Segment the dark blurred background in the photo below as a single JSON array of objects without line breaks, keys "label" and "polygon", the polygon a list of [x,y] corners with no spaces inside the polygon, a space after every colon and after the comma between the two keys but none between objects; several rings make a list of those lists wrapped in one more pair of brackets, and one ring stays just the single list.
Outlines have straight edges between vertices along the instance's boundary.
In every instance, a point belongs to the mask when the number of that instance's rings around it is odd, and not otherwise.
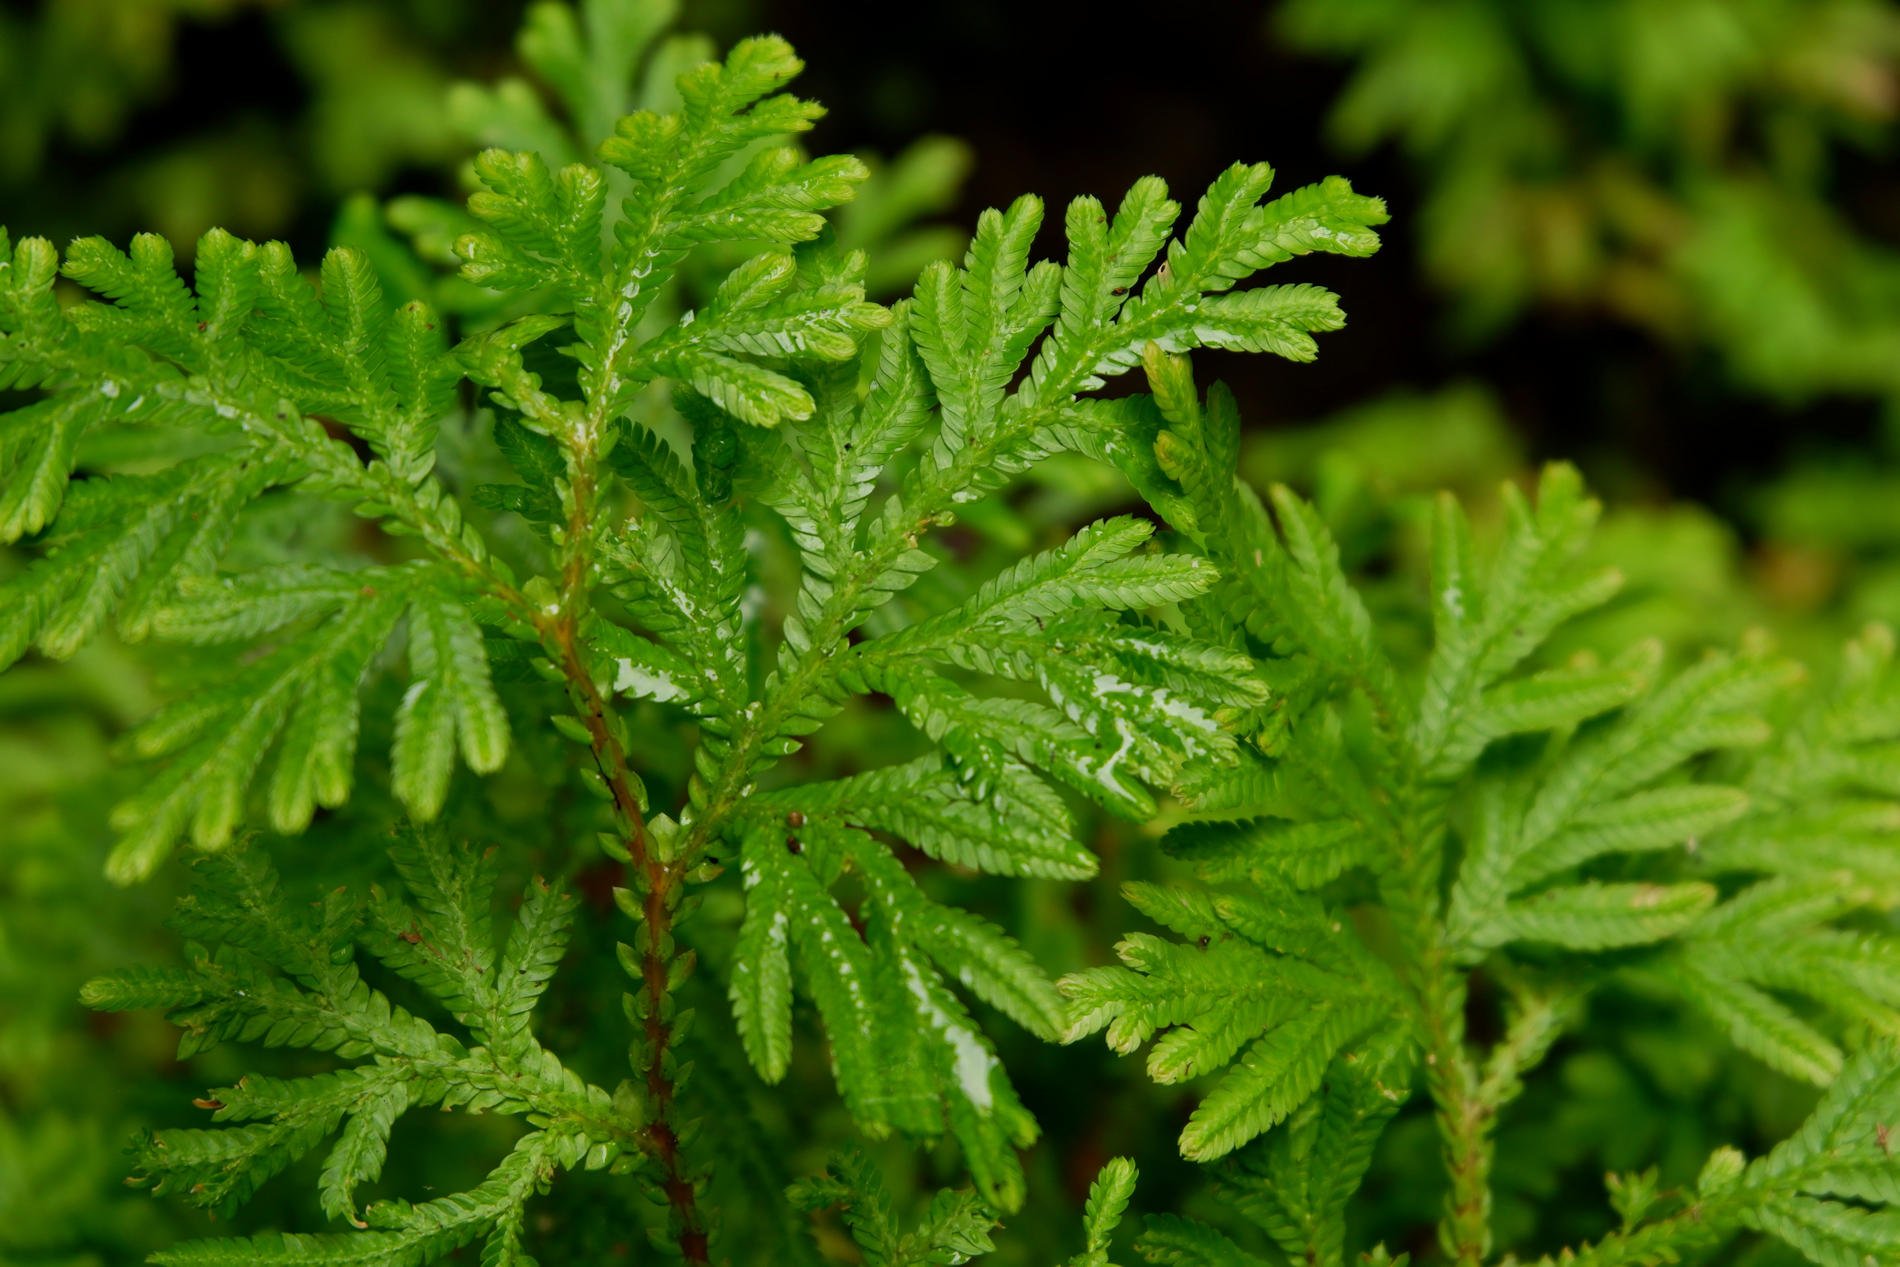
[{"label": "dark blurred background", "polygon": [[[1900,171],[1893,162],[1898,17],[1887,3],[1736,0],[1661,3],[1240,3],[1188,0],[1110,18],[1096,5],[973,0],[952,6],[716,0],[687,6],[681,23],[724,44],[752,30],[780,30],[808,60],[803,90],[831,107],[817,146],[894,153],[924,134],[962,138],[976,157],[951,222],[1033,190],[1055,207],[1083,191],[1109,198],[1149,171],[1189,194],[1235,158],[1271,160],[1289,185],[1338,171],[1389,200],[1396,223],[1377,267],[1317,264],[1308,275],[1342,291],[1352,324],[1311,368],[1214,357],[1262,428],[1326,416],[1394,387],[1425,392],[1480,381],[1530,456],[1575,456],[1617,494],[1709,500],[1750,528],[1746,494],[1801,453],[1874,447],[1900,380]],[[384,4],[225,0],[13,0],[0,31],[0,221],[58,236],[153,227],[185,241],[215,221],[252,236],[284,236],[306,257],[324,246],[336,200],[349,191],[445,193],[445,159],[461,151],[436,102],[452,80],[510,73],[521,4],[406,0]],[[1839,341],[1838,325],[1885,342],[1840,366],[1802,346],[1759,351],[1751,343]],[[1727,242],[1695,243],[1697,209],[1724,198],[1747,219]]]}]

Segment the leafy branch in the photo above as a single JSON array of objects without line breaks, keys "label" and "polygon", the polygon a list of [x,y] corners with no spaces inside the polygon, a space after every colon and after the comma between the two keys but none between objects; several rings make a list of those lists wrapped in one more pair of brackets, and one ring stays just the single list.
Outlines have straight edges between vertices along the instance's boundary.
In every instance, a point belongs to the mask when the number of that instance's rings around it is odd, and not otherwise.
[{"label": "leafy branch", "polygon": [[[164,242],[19,243],[0,279],[0,375],[37,398],[4,420],[6,539],[33,539],[37,562],[12,583],[1,651],[68,655],[105,626],[222,652],[204,687],[164,707],[131,741],[157,770],[121,809],[115,876],[147,876],[181,838],[220,855],[255,821],[288,835],[352,806],[367,699],[400,661],[409,671],[391,726],[389,782],[408,819],[428,824],[454,807],[456,753],[476,775],[500,772],[516,736],[543,725],[585,748],[580,781],[605,802],[609,852],[624,863],[638,1124],[615,1143],[644,1153],[669,1212],[666,1239],[686,1261],[712,1261],[715,1227],[701,1208],[708,1161],[690,1158],[679,1046],[692,1018],[676,1001],[698,962],[677,927],[728,855],[749,887],[726,986],[745,1053],[769,1082],[791,1061],[793,981],[816,1002],[844,1100],[867,1133],[956,1137],[985,1203],[1008,1212],[1025,1199],[1018,1150],[1037,1135],[958,988],[1046,1038],[1060,1032],[1062,1003],[1044,973],[1001,928],[940,901],[904,867],[894,843],[1001,874],[1086,877],[1095,862],[1075,841],[1065,791],[1138,819],[1191,762],[1237,762],[1230,722],[1268,697],[1244,656],[1173,632],[1170,613],[1217,583],[1206,560],[1161,552],[1140,520],[1109,519],[928,611],[908,591],[941,557],[930,534],[1052,453],[1111,458],[1125,444],[1122,406],[1090,396],[1152,345],[1270,351],[1300,361],[1342,320],[1332,295],[1305,284],[1238,288],[1264,268],[1312,251],[1369,254],[1384,208],[1336,180],[1265,201],[1271,170],[1243,164],[1220,176],[1186,222],[1158,180],[1139,181],[1112,217],[1091,198],[1069,207],[1067,264],[1028,262],[1043,211],[1033,197],[984,216],[962,266],[938,265],[891,311],[865,300],[866,257],[826,238],[825,219],[867,175],[858,159],[808,156],[789,142],[822,112],[781,90],[801,67],[783,41],[752,39],[678,77],[675,108],[623,117],[592,164],[573,152],[485,150],[455,253],[464,292],[441,291],[467,327],[457,344],[428,303],[389,301],[386,243],[332,250],[310,282],[282,246],[207,235],[186,284]],[[653,32],[616,25],[590,6],[585,34],[553,7],[535,11],[529,49],[584,126]],[[775,768],[855,696],[884,695],[920,735],[920,756],[829,782],[789,783]],[[256,1135],[238,1197],[332,1127],[367,1158],[401,1109],[434,1101],[380,1080],[346,1088]],[[436,1230],[392,1224],[378,1251],[427,1259],[489,1226],[517,1226],[520,1201],[573,1161],[574,1136],[524,1146]],[[675,813],[653,811],[622,700],[674,706],[697,720],[700,743]],[[367,559],[339,561],[253,526],[282,498],[315,498],[382,527]],[[788,533],[801,562],[797,590],[775,640],[761,638],[750,597],[760,527]],[[490,1048],[522,1002],[474,979],[424,982]],[[485,428],[521,484],[479,486],[466,506],[441,455]],[[356,978],[304,977],[273,940],[264,953],[332,1013],[353,1012]],[[735,262],[690,306],[677,293],[688,259],[712,253]],[[88,456],[132,436],[145,458],[135,472]],[[519,678],[523,665],[561,688],[566,712]],[[53,294],[59,274],[98,297],[66,307]],[[489,1077],[464,1062],[434,1075],[450,1088]],[[365,1050],[413,1061],[432,1038]],[[205,1155],[252,1147],[236,1136],[195,1140]],[[101,1003],[178,1002],[99,987]],[[346,914],[310,935],[342,945]]]},{"label": "leafy branch", "polygon": [[[356,894],[334,889],[313,905],[295,905],[261,851],[239,846],[203,859],[196,892],[179,906],[172,927],[191,941],[187,968],[129,970],[88,982],[82,1001],[105,1010],[164,1007],[181,1030],[181,1058],[229,1041],[326,1051],[361,1063],[301,1078],[246,1077],[197,1101],[221,1127],[149,1132],[135,1148],[135,1182],[226,1213],[274,1175],[333,1137],[318,1181],[325,1215],[352,1223],[362,1232],[205,1240],[174,1246],[153,1261],[179,1265],[295,1261],[397,1264],[428,1261],[479,1239],[487,1262],[527,1264],[520,1242],[525,1204],[563,1169],[630,1169],[652,1148],[637,1100],[584,1083],[534,1038],[529,1019],[562,957],[574,908],[572,899],[537,882],[529,887],[506,941],[496,942],[490,909],[495,882],[490,858],[450,846],[435,832],[419,831],[395,840],[390,852],[402,889]],[[393,1126],[404,1113],[427,1108],[521,1116],[531,1127],[477,1188],[417,1205],[391,1200],[359,1209],[356,1191],[380,1178]],[[391,1003],[358,969],[361,950],[418,987],[466,1032],[462,1039]]]},{"label": "leafy branch", "polygon": [[[1345,1202],[1363,1173],[1378,1129],[1420,1076],[1434,1107],[1450,1189],[1438,1236],[1449,1260],[1477,1265],[1491,1259],[1490,1171],[1495,1123],[1592,991],[1615,982],[1670,993],[1707,1015],[1744,1049],[1782,1072],[1826,1087],[1843,1069],[1843,1034],[1893,1034],[1900,988],[1894,939],[1856,917],[1892,909],[1874,814],[1892,815],[1885,761],[1900,733],[1891,682],[1892,636],[1877,628],[1850,647],[1839,679],[1824,689],[1760,645],[1667,671],[1653,645],[1611,659],[1539,664],[1538,650],[1561,625],[1609,599],[1619,578],[1575,567],[1597,512],[1568,467],[1546,469],[1534,501],[1506,488],[1502,537],[1486,558],[1457,503],[1441,497],[1432,523],[1431,648],[1420,664],[1402,665],[1386,645],[1317,511],[1284,488],[1262,503],[1232,475],[1239,419],[1224,390],[1198,397],[1182,359],[1149,349],[1154,469],[1131,457],[1131,475],[1174,484],[1155,498],[1179,530],[1222,569],[1201,627],[1250,652],[1273,697],[1236,718],[1244,759],[1232,767],[1191,763],[1181,782],[1191,816],[1163,839],[1164,850],[1199,866],[1201,887],[1129,886],[1131,903],[1182,940],[1135,933],[1117,947],[1122,963],[1069,976],[1070,1038],[1106,1029],[1109,1046],[1128,1053],[1152,1040],[1147,1071],[1159,1083],[1224,1072],[1191,1113],[1180,1147],[1193,1160],[1232,1158],[1247,1212],[1289,1256],[1342,1263]],[[1795,1226],[1879,1258],[1885,1213],[1741,1218],[1764,1197],[1753,1190],[1720,1220],[1707,1210],[1603,1244],[1589,1262],[1672,1262],[1676,1245],[1754,1225],[1822,1262],[1846,1261]],[[1473,1048],[1464,1028],[1475,973],[1505,987],[1503,1035],[1488,1051]],[[1817,877],[1815,855],[1785,845],[1806,830],[1864,884]],[[1294,1158],[1319,1158],[1331,1186],[1314,1192]]]}]

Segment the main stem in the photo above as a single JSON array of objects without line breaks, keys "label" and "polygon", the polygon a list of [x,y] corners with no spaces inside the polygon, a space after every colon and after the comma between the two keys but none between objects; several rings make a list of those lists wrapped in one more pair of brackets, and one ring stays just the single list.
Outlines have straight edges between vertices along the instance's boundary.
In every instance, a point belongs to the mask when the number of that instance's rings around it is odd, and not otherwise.
[{"label": "main stem", "polygon": [[608,719],[605,703],[579,649],[577,613],[584,603],[591,564],[585,544],[590,538],[595,486],[595,458],[589,445],[574,455],[561,600],[554,614],[538,613],[534,619],[546,647],[554,653],[587,733],[595,766],[610,794],[629,861],[631,889],[640,898],[643,926],[638,940],[640,1021],[644,1043],[643,1074],[650,1118],[644,1130],[650,1152],[661,1169],[661,1187],[672,1213],[676,1242],[685,1263],[709,1264],[709,1236],[697,1203],[697,1191],[682,1151],[676,1111],[676,1090],[669,1058],[674,1035],[669,985],[673,962],[672,918],[678,902],[681,870],[656,854],[646,827],[623,746]]},{"label": "main stem", "polygon": [[1449,1259],[1461,1267],[1482,1267],[1491,1246],[1491,1200],[1489,1177],[1493,1154],[1491,1130],[1496,1109],[1483,1097],[1478,1071],[1465,1043],[1464,1011],[1467,993],[1462,974],[1448,961],[1440,944],[1430,948],[1421,969],[1419,1003],[1426,1041],[1427,1081],[1444,1150],[1450,1188],[1438,1238]]},{"label": "main stem", "polygon": [[[1406,950],[1406,980],[1412,991],[1426,1067],[1426,1080],[1442,1142],[1450,1189],[1437,1234],[1445,1255],[1459,1267],[1483,1267],[1491,1245],[1489,1176],[1492,1158],[1491,1128],[1496,1109],[1483,1094],[1482,1081],[1465,1041],[1466,980],[1444,940],[1441,907],[1442,838],[1403,839],[1402,856],[1388,899]],[[1434,817],[1426,795],[1415,787],[1401,800],[1399,822],[1430,822]]]}]

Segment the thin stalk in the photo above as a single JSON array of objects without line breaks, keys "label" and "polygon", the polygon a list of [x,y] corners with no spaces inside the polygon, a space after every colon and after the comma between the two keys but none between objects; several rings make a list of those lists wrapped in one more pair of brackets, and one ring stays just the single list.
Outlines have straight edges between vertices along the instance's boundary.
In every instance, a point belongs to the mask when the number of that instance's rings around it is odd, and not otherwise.
[{"label": "thin stalk", "polygon": [[1426,794],[1413,785],[1399,798],[1394,817],[1401,828],[1398,841],[1400,857],[1385,894],[1404,948],[1403,976],[1411,991],[1424,1056],[1427,1088],[1433,1102],[1450,1188],[1438,1230],[1439,1242],[1449,1260],[1461,1267],[1483,1267],[1491,1247],[1490,1171],[1493,1153],[1491,1133],[1496,1107],[1484,1098],[1480,1073],[1466,1042],[1465,1012],[1469,985],[1443,936],[1441,881],[1443,854],[1442,829],[1418,833],[1415,825],[1439,819]]},{"label": "thin stalk", "polygon": [[669,989],[674,965],[672,926],[682,875],[681,867],[659,856],[646,827],[623,746],[607,715],[607,706],[580,652],[577,613],[585,602],[591,563],[586,545],[591,539],[595,491],[595,450],[590,438],[570,453],[570,500],[560,600],[552,614],[536,613],[535,624],[562,673],[586,731],[595,768],[609,792],[629,861],[630,889],[640,898],[643,927],[639,945],[639,986],[644,1068],[640,1070],[647,1094],[649,1120],[644,1131],[649,1151],[661,1169],[661,1187],[672,1214],[676,1242],[685,1263],[710,1263],[709,1235],[697,1202],[697,1189],[682,1150],[676,1106],[676,1086],[667,1060],[674,1037]]},{"label": "thin stalk", "polygon": [[1491,1246],[1491,1196],[1489,1179],[1493,1155],[1492,1129],[1497,1108],[1484,1097],[1477,1069],[1465,1042],[1464,1009],[1468,990],[1462,974],[1435,948],[1422,967],[1419,1004],[1426,1037],[1427,1084],[1444,1150],[1450,1188],[1437,1236],[1448,1257],[1460,1267],[1483,1267]]}]

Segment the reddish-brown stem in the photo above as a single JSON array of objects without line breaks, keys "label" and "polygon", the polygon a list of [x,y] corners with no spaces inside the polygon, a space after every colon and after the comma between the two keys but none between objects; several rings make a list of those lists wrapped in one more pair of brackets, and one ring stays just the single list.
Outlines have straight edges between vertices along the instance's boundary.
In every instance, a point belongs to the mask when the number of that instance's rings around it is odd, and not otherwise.
[{"label": "reddish-brown stem", "polygon": [[653,854],[623,748],[607,720],[604,702],[579,652],[573,616],[564,609],[543,630],[560,655],[561,666],[588,733],[596,769],[608,789],[622,828],[636,894],[640,894],[645,926],[640,966],[646,1063],[644,1078],[651,1117],[644,1131],[652,1154],[661,1169],[661,1185],[678,1224],[678,1244],[686,1263],[709,1263],[708,1235],[698,1210],[695,1189],[682,1157],[675,1114],[675,1088],[664,1061],[674,1036],[667,1012],[673,894],[680,880],[678,870]]},{"label": "reddish-brown stem", "polygon": [[644,925],[639,967],[645,1062],[643,1073],[650,1117],[643,1131],[649,1152],[661,1170],[661,1188],[673,1212],[678,1246],[685,1263],[710,1263],[709,1237],[697,1204],[696,1190],[682,1154],[675,1107],[676,1089],[665,1062],[674,1037],[668,1007],[672,918],[681,870],[654,853],[622,744],[607,717],[606,705],[579,649],[577,611],[586,593],[588,557],[581,545],[588,530],[594,490],[591,461],[577,461],[572,469],[568,548],[562,574],[562,601],[551,612],[534,617],[545,646],[555,654],[589,739],[592,759],[614,805],[629,862],[631,890],[639,896]]}]

